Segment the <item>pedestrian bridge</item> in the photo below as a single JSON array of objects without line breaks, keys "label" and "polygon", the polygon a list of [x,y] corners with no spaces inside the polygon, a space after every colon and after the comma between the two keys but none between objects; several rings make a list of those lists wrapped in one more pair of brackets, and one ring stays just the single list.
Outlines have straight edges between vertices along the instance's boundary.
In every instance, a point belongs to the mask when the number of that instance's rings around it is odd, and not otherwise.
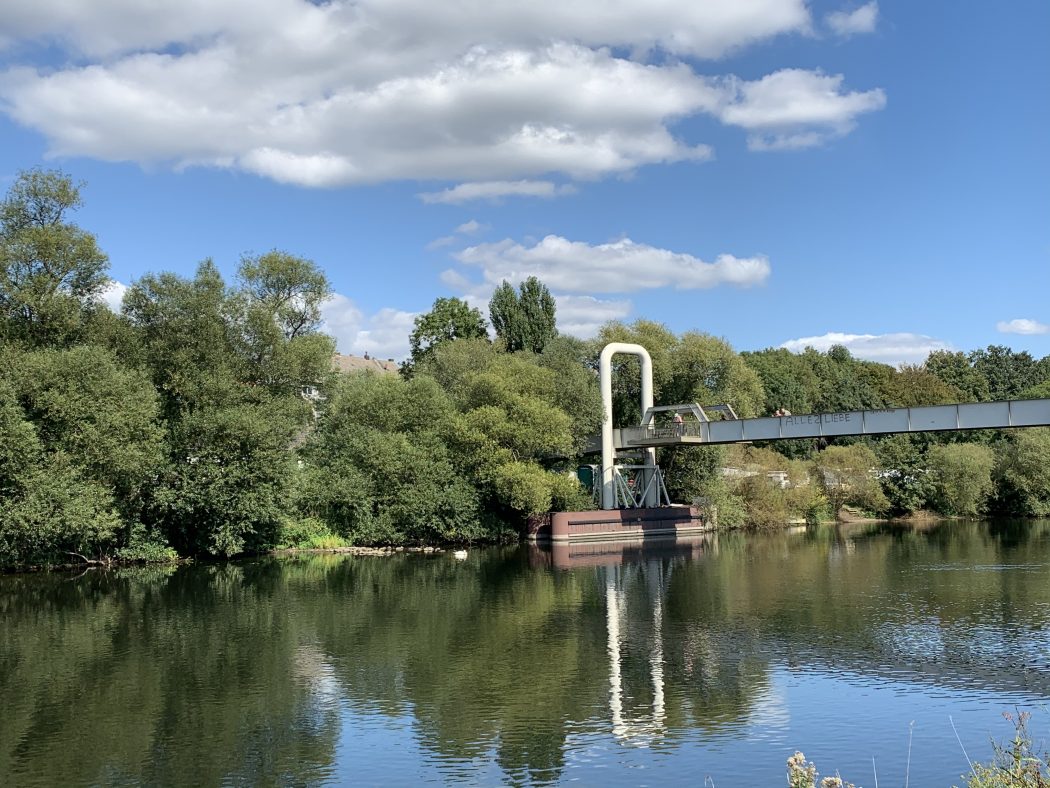
[{"label": "pedestrian bridge", "polygon": [[[1050,399],[1019,400],[841,412],[739,419],[728,406],[705,407],[689,404],[648,408],[640,425],[613,429],[613,444],[616,451],[678,445],[716,445],[790,439],[814,439],[835,437],[1042,426],[1050,426]],[[657,415],[661,410],[685,414],[686,418],[678,423],[657,423]],[[602,451],[600,436],[590,438],[585,449],[589,454]]]},{"label": "pedestrian bridge", "polygon": [[[1023,427],[1050,426],[1050,398],[794,415],[780,412],[772,417],[739,419],[729,405],[703,406],[695,403],[655,406],[652,358],[642,345],[612,342],[604,347],[599,357],[599,381],[603,411],[601,438],[591,438],[584,452],[601,452],[601,481],[600,498],[602,510],[652,508],[670,503],[656,459],[657,446],[714,445],[797,439],[825,439],[835,437]],[[612,414],[612,358],[619,353],[638,357],[640,372],[640,425],[614,428]],[[629,466],[616,464],[629,452],[639,461]],[[638,476],[625,479],[628,470]]]}]

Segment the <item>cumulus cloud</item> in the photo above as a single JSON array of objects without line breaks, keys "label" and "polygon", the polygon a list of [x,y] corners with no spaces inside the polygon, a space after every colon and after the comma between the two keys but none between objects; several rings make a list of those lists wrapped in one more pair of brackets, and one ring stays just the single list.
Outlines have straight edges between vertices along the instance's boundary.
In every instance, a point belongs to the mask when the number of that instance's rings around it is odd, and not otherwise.
[{"label": "cumulus cloud", "polygon": [[1019,318],[1008,321],[999,321],[996,325],[997,330],[1002,333],[1009,333],[1025,335],[1038,335],[1050,333],[1050,325],[1045,324],[1035,320]]},{"label": "cumulus cloud", "polygon": [[874,32],[876,26],[878,14],[878,3],[874,0],[851,11],[837,11],[827,14],[825,18],[826,25],[837,35],[843,37],[849,37],[853,35]]},{"label": "cumulus cloud", "polygon": [[375,357],[401,359],[409,355],[409,336],[414,326],[415,313],[385,307],[372,315],[365,315],[352,300],[337,292],[322,307],[323,322],[321,330],[335,338],[340,353],[361,355],[367,352]]},{"label": "cumulus cloud", "polygon": [[364,315],[352,300],[342,294],[334,293],[322,307],[322,331],[334,337],[341,352],[349,352],[364,321]]},{"label": "cumulus cloud", "polygon": [[[631,301],[626,299],[602,299],[594,296],[559,292],[556,286],[551,290],[556,302],[557,329],[562,333],[584,339],[593,338],[604,323],[625,318],[631,313],[633,307]],[[455,269],[449,269],[441,273],[441,281],[469,304],[487,315],[489,302],[496,286],[504,280],[489,276],[478,282],[470,279]],[[507,278],[511,283],[517,285],[522,279]]]},{"label": "cumulus cloud", "polygon": [[409,338],[414,326],[416,313],[389,308],[384,308],[368,318],[350,346],[350,353],[361,354],[366,352],[375,357],[399,360],[408,356],[410,351]]},{"label": "cumulus cloud", "polygon": [[163,47],[181,42],[207,40],[223,31],[248,40],[276,34],[278,43],[307,43],[314,38],[322,48],[337,42],[349,51],[364,50],[373,68],[392,68],[398,52],[429,59],[449,50],[458,51],[480,40],[494,40],[513,45],[531,45],[552,40],[577,40],[587,45],[666,50],[681,55],[715,59],[734,49],[784,33],[807,31],[812,24],[804,0],[660,0],[608,3],[597,0],[538,0],[525,4],[508,0],[452,0],[438,5],[427,0],[365,0],[312,3],[305,0],[183,0],[178,3],[144,3],[139,0],[94,0],[90,3],[72,3],[67,0],[7,0],[0,8],[0,27],[7,41],[22,38],[58,40],[87,55],[102,56]]},{"label": "cumulus cloud", "polygon": [[[567,188],[543,177],[586,179],[628,172],[647,164],[703,160],[712,155],[707,145],[677,137],[670,129],[678,120],[704,112],[751,131],[756,147],[792,147],[815,144],[851,129],[856,115],[882,106],[881,91],[845,92],[841,79],[812,72],[779,72],[756,82],[700,75],[681,57],[712,58],[777,35],[810,30],[812,21],[803,0],[627,0],[612,5],[594,0],[518,2],[469,0],[434,3],[423,0],[335,0],[322,4],[296,0],[199,0],[147,4],[132,0],[71,3],[64,0],[10,0],[0,5],[0,43],[22,58],[40,42],[44,67],[27,62],[0,73],[0,105],[14,120],[47,136],[51,153],[157,165],[227,167],[310,188],[406,179],[459,181],[461,185],[421,196],[428,202],[456,202],[518,195],[555,196]],[[62,52],[66,65],[54,67],[54,51]],[[793,91],[789,100],[772,95],[781,89]]]},{"label": "cumulus cloud", "polygon": [[613,320],[623,320],[631,313],[632,305],[629,300],[603,300],[588,296],[563,295],[555,295],[557,324],[560,332],[583,339],[594,338],[603,324]]},{"label": "cumulus cloud", "polygon": [[808,346],[820,351],[826,351],[836,345],[842,345],[858,358],[895,365],[903,363],[920,363],[934,350],[952,350],[950,343],[925,335],[910,333],[892,333],[879,335],[830,332],[824,335],[799,338],[784,342],[779,346],[794,352],[801,352]]},{"label": "cumulus cloud", "polygon": [[827,75],[817,71],[784,69],[749,83],[729,78],[726,83],[730,98],[718,114],[724,123],[739,126],[751,132],[748,139],[749,147],[754,150],[779,150],[811,147],[843,135],[854,129],[858,115],[884,108],[886,101],[885,91],[877,89],[861,92],[843,92],[844,75]]},{"label": "cumulus cloud", "polygon": [[424,203],[458,204],[474,200],[498,201],[505,197],[518,196],[547,198],[575,193],[576,189],[570,184],[558,185],[550,181],[520,180],[516,181],[495,181],[464,183],[436,192],[420,193],[419,197]]},{"label": "cumulus cloud", "polygon": [[[556,235],[550,235],[530,247],[511,240],[475,245],[453,255],[461,264],[481,268],[484,282],[495,285],[504,280],[516,282],[531,276],[537,276],[554,291],[572,293],[624,293],[663,287],[672,287],[683,290],[709,288],[724,284],[747,286],[762,284],[771,272],[768,260],[762,256],[740,258],[727,254],[719,255],[714,262],[706,262],[691,255],[636,243],[628,238],[609,243],[596,245],[572,241]],[[452,276],[463,278],[456,271]]]},{"label": "cumulus cloud", "polygon": [[[750,286],[764,284],[770,273],[769,261],[761,255],[742,259],[725,253],[708,262],[691,255],[637,243],[627,238],[604,244],[577,242],[555,235],[550,235],[529,246],[509,239],[471,246],[451,255],[466,269],[449,268],[441,273],[441,282],[471,305],[486,313],[494,289],[505,280],[514,286],[533,275],[549,287],[556,301],[558,327],[562,333],[582,338],[593,338],[604,323],[629,317],[634,307],[627,298],[600,298],[593,294],[620,294],[660,288],[683,290],[707,289],[722,285]],[[480,279],[469,275],[472,269],[480,269]]]}]

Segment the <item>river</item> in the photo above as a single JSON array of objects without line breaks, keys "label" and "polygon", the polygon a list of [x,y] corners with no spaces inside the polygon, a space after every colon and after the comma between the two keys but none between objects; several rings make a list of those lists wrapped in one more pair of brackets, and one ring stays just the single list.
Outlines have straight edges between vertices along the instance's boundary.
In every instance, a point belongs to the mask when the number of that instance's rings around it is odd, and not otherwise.
[{"label": "river", "polygon": [[1020,523],[946,523],[919,528],[869,524],[751,534],[728,532],[677,544],[553,553],[527,547],[475,549],[462,561],[447,553],[373,556],[317,555],[226,563],[0,577],[0,785],[529,784],[783,786],[786,758],[799,748],[826,774],[838,773],[859,785],[963,785],[967,759],[990,759],[992,739],[1008,739],[1014,730],[1001,713],[1028,708],[1037,739],[1050,725],[1050,521]]}]

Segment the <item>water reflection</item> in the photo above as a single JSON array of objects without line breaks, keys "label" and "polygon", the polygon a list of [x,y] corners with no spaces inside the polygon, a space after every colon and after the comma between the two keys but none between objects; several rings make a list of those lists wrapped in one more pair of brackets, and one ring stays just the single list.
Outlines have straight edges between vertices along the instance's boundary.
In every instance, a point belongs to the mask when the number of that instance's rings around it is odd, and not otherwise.
[{"label": "water reflection", "polygon": [[[640,566],[624,568],[616,566],[603,567],[602,573],[605,577],[605,593],[609,662],[609,706],[613,735],[623,743],[640,746],[648,746],[663,734],[666,718],[664,690],[664,662],[662,629],[663,615],[662,606],[665,593],[664,568],[660,561],[650,559]],[[635,574],[632,568],[644,576],[651,606],[650,636],[647,640],[648,661],[652,687],[651,712],[625,716],[623,671],[624,653],[623,630],[627,613],[627,590]]]},{"label": "water reflection", "polygon": [[[909,719],[928,720],[930,741],[917,737],[911,781],[945,785],[959,776],[953,736],[933,715],[954,715],[970,753],[984,752],[999,711],[1050,696],[1050,522],[994,526],[955,523],[916,529],[866,524],[765,535],[720,534],[684,541],[545,551],[534,548],[475,551],[462,563],[443,555],[381,558],[330,556],[66,576],[0,577],[0,784],[291,784],[457,781],[532,784],[572,780],[637,783],[640,768],[650,777],[748,785],[780,781],[783,758],[797,747],[823,749],[836,768],[870,761],[870,748],[898,740]],[[826,711],[849,698],[851,725],[827,729]]]}]

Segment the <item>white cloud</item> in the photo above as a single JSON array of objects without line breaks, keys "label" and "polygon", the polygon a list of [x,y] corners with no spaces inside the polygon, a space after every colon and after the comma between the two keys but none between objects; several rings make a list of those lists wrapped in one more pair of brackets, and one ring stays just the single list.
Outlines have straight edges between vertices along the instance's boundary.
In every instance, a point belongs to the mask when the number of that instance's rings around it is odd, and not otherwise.
[{"label": "white cloud", "polygon": [[315,40],[319,53],[327,55],[336,44],[348,52],[363,51],[363,60],[375,69],[393,68],[400,51],[414,58],[432,58],[463,49],[482,39],[523,47],[553,40],[576,40],[588,46],[613,46],[646,50],[658,48],[677,54],[713,59],[745,45],[784,33],[808,31],[812,23],[804,0],[656,0],[608,3],[600,0],[535,0],[527,4],[509,0],[451,0],[438,4],[425,0],[359,0],[352,2],[309,3],[304,0],[183,0],[177,3],[144,3],[139,0],[92,0],[91,4],[56,0],[6,0],[0,7],[0,27],[7,42],[23,37],[57,41],[89,55],[100,56],[160,48],[177,43],[209,41],[223,33],[230,38],[249,41],[271,37],[278,53],[292,45],[304,46]]},{"label": "white cloud", "polygon": [[454,235],[448,235],[439,237],[429,242],[426,246],[426,250],[434,250],[450,246],[456,243],[459,239]]},{"label": "white cloud", "polygon": [[422,193],[418,195],[423,202],[429,204],[458,204],[473,200],[482,200],[497,201],[508,196],[522,196],[548,198],[575,193],[576,189],[570,184],[558,185],[550,181],[520,180],[516,181],[496,181],[463,183],[439,192]]},{"label": "white cloud", "polygon": [[349,352],[364,321],[364,315],[352,300],[341,294],[335,292],[322,307],[322,331],[334,337],[341,352]]},{"label": "white cloud", "polygon": [[588,339],[596,336],[600,327],[608,321],[625,319],[631,313],[632,305],[629,300],[601,300],[590,296],[556,295],[556,314],[558,330],[562,333],[584,339]]},{"label": "white cloud", "polygon": [[368,352],[372,357],[400,360],[408,356],[410,351],[409,338],[414,326],[415,313],[385,307],[368,319],[350,346],[350,353],[361,354]]},{"label": "white cloud", "polygon": [[434,250],[450,246],[458,242],[462,236],[469,235],[473,235],[489,228],[473,219],[457,226],[453,231],[453,234],[440,237],[428,243],[426,247],[427,250]]},{"label": "white cloud", "polygon": [[731,97],[719,113],[722,122],[747,129],[751,133],[748,139],[749,147],[754,150],[782,150],[815,146],[844,135],[853,129],[860,114],[882,109],[887,101],[882,89],[844,93],[842,89],[844,76],[796,69],[783,69],[752,82],[745,82],[732,78],[725,81]]},{"label": "white cloud", "polygon": [[794,352],[801,352],[808,346],[820,351],[826,351],[835,345],[845,346],[853,355],[859,358],[895,365],[903,363],[920,363],[934,350],[952,350],[951,344],[929,336],[911,333],[894,333],[878,335],[830,332],[820,336],[805,337],[784,342],[779,346]]},{"label": "white cloud", "polygon": [[645,164],[707,158],[709,150],[674,138],[666,124],[716,100],[714,89],[683,65],[648,66],[575,45],[557,44],[538,51],[473,49],[453,62],[359,87],[342,71],[316,78],[251,73],[263,63],[244,62],[238,49],[220,43],[210,50],[184,55],[132,55],[110,66],[90,66],[43,74],[22,67],[5,73],[0,90],[13,118],[48,135],[53,154],[140,161],[170,160],[182,165],[205,164],[234,167],[282,182],[321,187],[407,178],[440,179],[483,179],[557,172],[583,178],[630,171]]},{"label": "white cloud", "polygon": [[409,355],[409,336],[413,328],[415,313],[389,308],[380,309],[376,314],[366,316],[347,296],[335,293],[322,308],[323,323],[321,330],[335,337],[339,352],[360,355],[366,352],[375,357],[401,359]]},{"label": "white cloud", "polygon": [[[850,129],[856,115],[882,105],[881,91],[842,93],[842,78],[803,72],[779,72],[755,83],[701,75],[679,57],[714,57],[783,33],[807,32],[813,24],[803,0],[628,0],[611,4],[594,0],[540,0],[530,3],[472,0],[332,0],[321,5],[301,0],[187,0],[177,3],[143,3],[138,0],[8,0],[0,5],[0,46],[11,45],[15,57],[37,53],[27,42],[40,41],[46,66],[20,65],[0,73],[0,107],[16,121],[47,136],[51,154],[153,164],[227,167],[310,188],[406,179],[431,179],[465,183],[421,197],[436,203],[521,195],[556,196],[568,188],[543,178],[556,174],[579,180],[626,173],[647,164],[703,160],[712,155],[709,146],[675,136],[670,129],[680,119],[705,112],[752,131],[756,148],[815,144]],[[796,90],[790,121],[770,124],[755,117],[784,111],[768,93],[784,88]],[[54,51],[66,65],[54,67]]]},{"label": "white cloud", "polygon": [[[593,296],[553,292],[556,303],[556,314],[558,330],[562,333],[585,339],[595,336],[601,326],[608,321],[624,319],[632,312],[632,303],[625,299],[600,299]],[[442,282],[467,302],[487,316],[489,303],[494,289],[502,280],[486,280],[479,282],[472,281],[454,269],[449,269],[441,273]],[[512,284],[518,284],[520,280],[511,279]]]},{"label": "white cloud", "polygon": [[838,36],[847,37],[857,34],[870,33],[875,31],[878,14],[878,3],[874,0],[850,12],[844,11],[836,11],[826,15],[825,22],[830,29]]},{"label": "white cloud", "polygon": [[122,300],[128,289],[128,286],[116,280],[111,280],[104,290],[99,294],[98,301],[105,304],[112,311],[118,314],[121,312]]},{"label": "white cloud", "polygon": [[997,330],[1002,333],[1009,333],[1025,335],[1038,335],[1050,333],[1050,325],[1045,324],[1035,320],[1019,318],[1008,321],[999,321],[996,325]]},{"label": "white cloud", "polygon": [[[571,241],[560,236],[549,235],[529,248],[509,239],[469,247],[453,255],[460,263],[482,269],[484,281],[493,286],[504,280],[516,282],[531,276],[539,277],[552,291],[572,293],[624,293],[669,286],[679,290],[709,288],[724,284],[747,286],[762,284],[770,273],[769,261],[763,256],[740,258],[726,254],[719,255],[712,264],[690,255],[636,243],[626,238],[611,243],[596,245]],[[464,279],[461,274],[452,271],[452,278]]]}]

